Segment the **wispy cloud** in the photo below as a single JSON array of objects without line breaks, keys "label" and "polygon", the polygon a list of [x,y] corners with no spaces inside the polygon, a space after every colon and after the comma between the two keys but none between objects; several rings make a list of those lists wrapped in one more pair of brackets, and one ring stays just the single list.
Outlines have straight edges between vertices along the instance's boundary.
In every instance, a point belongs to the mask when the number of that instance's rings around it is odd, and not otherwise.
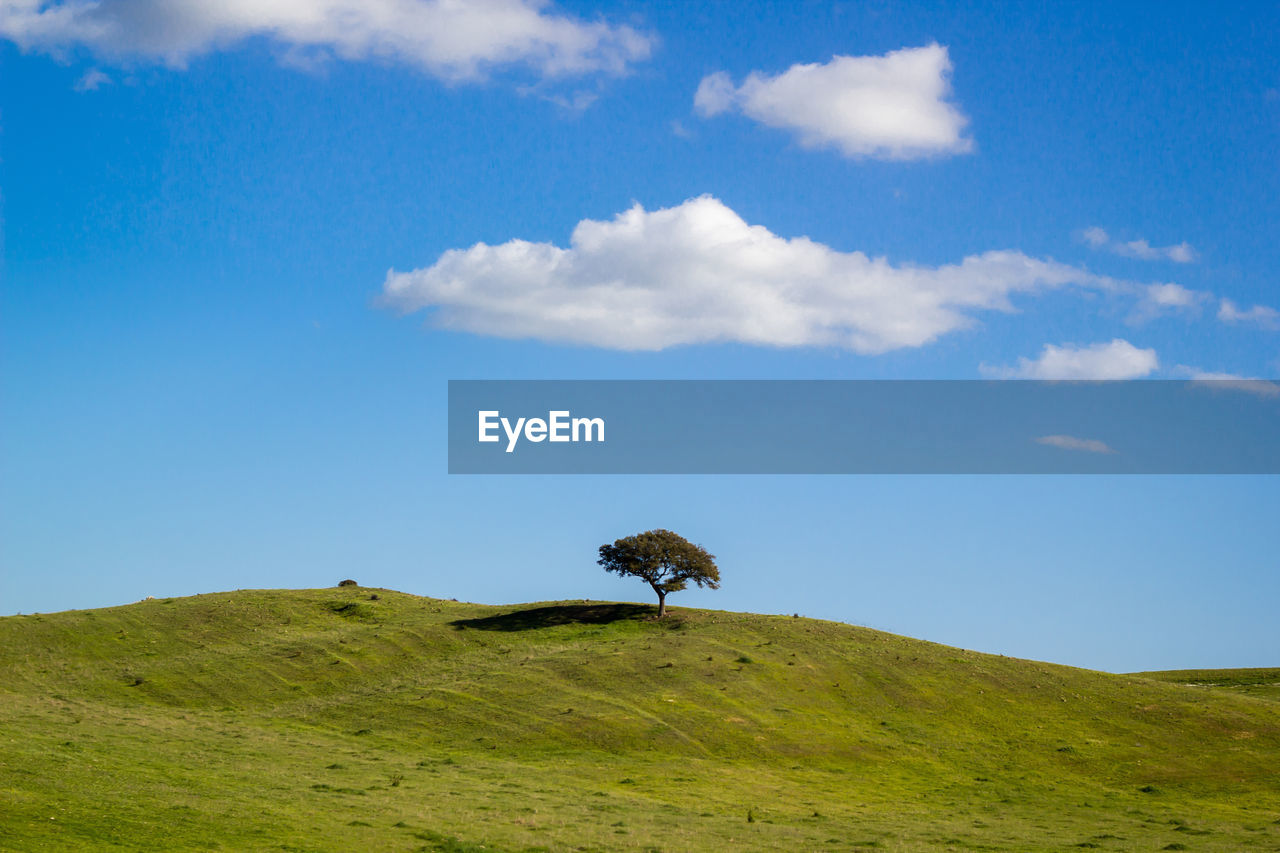
[{"label": "wispy cloud", "polygon": [[1047,435],[1036,438],[1034,442],[1066,450],[1079,451],[1102,454],[1113,454],[1117,452],[1104,442],[1096,439],[1084,439],[1068,435]]},{"label": "wispy cloud", "polygon": [[543,0],[264,0],[246,3],[216,3],[188,0],[5,0],[0,3],[0,35],[26,49],[56,53],[80,46],[104,57],[159,62],[182,68],[190,59],[259,36],[285,48],[283,59],[293,64],[327,58],[400,62],[447,80],[475,79],[489,69],[522,65],[545,77],[625,70],[629,63],[649,57],[654,37],[628,26],[578,19],[555,11]]},{"label": "wispy cloud", "polygon": [[754,71],[738,86],[725,71],[705,76],[694,95],[696,112],[707,117],[735,110],[763,124],[795,132],[804,147],[834,147],[847,157],[872,157],[902,160],[972,151],[973,143],[963,132],[969,120],[949,101],[951,64],[946,46],[935,45],[903,49],[880,56],[836,56],[826,64],[797,64],[776,76]]},{"label": "wispy cloud", "polygon": [[510,338],[532,338],[626,350],[655,350],[686,344],[733,342],[771,346],[835,346],[867,354],[920,346],[973,323],[979,311],[1013,311],[1011,297],[1070,285],[1097,286],[1097,280],[1086,271],[1009,250],[985,252],[944,266],[899,265],[855,251],[840,251],[804,237],[785,238],[745,221],[716,198],[704,195],[671,208],[649,211],[637,205],[608,221],[583,220],[574,230],[568,248],[519,240],[447,251],[428,267],[404,272],[390,271],[384,283],[383,302],[402,311],[430,310],[430,322],[439,327]]},{"label": "wispy cloud", "polygon": [[1091,248],[1107,251],[1120,256],[1151,261],[1171,261],[1185,264],[1197,260],[1197,254],[1191,245],[1186,242],[1160,247],[1150,245],[1145,239],[1126,241],[1116,240],[1102,228],[1094,226],[1084,230],[1080,236]]},{"label": "wispy cloud", "polygon": [[82,92],[95,91],[104,85],[110,84],[112,81],[111,77],[97,68],[91,68],[77,80],[73,88],[78,92]]},{"label": "wispy cloud", "polygon": [[1213,300],[1213,295],[1207,292],[1190,289],[1174,283],[1155,283],[1141,286],[1140,296],[1129,316],[1130,322],[1144,322],[1165,314],[1190,312],[1199,313],[1203,305]]},{"label": "wispy cloud", "polygon": [[1244,392],[1265,398],[1280,398],[1280,384],[1267,380],[1232,373],[1207,371],[1185,365],[1177,365],[1172,372],[1176,375],[1189,378],[1197,386],[1212,390]]},{"label": "wispy cloud", "polygon": [[518,94],[532,96],[553,104],[570,113],[582,113],[594,104],[600,97],[600,92],[587,89],[582,89],[568,93],[551,90],[548,86],[541,84],[534,86],[522,86],[517,88]]},{"label": "wispy cloud", "polygon": [[982,363],[979,369],[982,374],[991,378],[1009,379],[1106,380],[1139,378],[1150,375],[1160,366],[1155,349],[1141,349],[1122,339],[1117,339],[1085,346],[1066,344],[1061,346],[1046,344],[1037,358],[1020,357],[1016,366],[990,366]]},{"label": "wispy cloud", "polygon": [[1240,309],[1232,300],[1224,298],[1220,302],[1218,314],[1218,319],[1228,324],[1244,324],[1255,325],[1263,329],[1272,330],[1280,329],[1280,311],[1264,305],[1255,305],[1249,309],[1245,310]]}]

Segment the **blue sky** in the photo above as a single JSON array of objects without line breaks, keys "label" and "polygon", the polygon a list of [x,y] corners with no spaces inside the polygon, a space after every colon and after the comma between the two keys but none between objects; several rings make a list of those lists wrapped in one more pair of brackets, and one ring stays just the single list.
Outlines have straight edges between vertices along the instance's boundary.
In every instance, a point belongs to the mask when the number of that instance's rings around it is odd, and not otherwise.
[{"label": "blue sky", "polygon": [[1280,169],[1280,10],[1270,3],[1217,16],[1200,4],[1125,4],[1031,11],[1018,4],[474,4],[458,14],[432,2],[266,2],[230,12],[184,2],[53,3],[0,1],[0,188],[3,192],[1,613],[46,611],[232,588],[329,585],[344,577],[416,593],[491,602],[577,597],[645,599],[645,588],[604,574],[593,563],[598,544],[648,527],[671,527],[720,555],[724,588],[683,593],[673,602],[846,620],[975,649],[1107,669],[1276,665],[1280,485],[1274,477],[450,477],[445,474],[445,381],[472,378],[695,378],[1272,377],[1280,373]]}]

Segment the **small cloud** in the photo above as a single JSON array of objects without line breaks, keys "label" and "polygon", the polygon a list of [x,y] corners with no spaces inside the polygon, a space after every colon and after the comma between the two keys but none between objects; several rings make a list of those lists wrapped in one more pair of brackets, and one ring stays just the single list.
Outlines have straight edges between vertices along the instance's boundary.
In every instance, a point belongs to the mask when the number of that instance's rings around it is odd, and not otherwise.
[{"label": "small cloud", "polygon": [[1178,364],[1172,372],[1190,379],[1192,384],[1209,390],[1234,391],[1246,393],[1265,398],[1280,398],[1280,384],[1271,381],[1224,372],[1213,372]]},{"label": "small cloud", "polygon": [[1152,304],[1162,307],[1184,308],[1193,307],[1208,298],[1208,293],[1191,290],[1174,283],[1148,285],[1145,299]]},{"label": "small cloud", "polygon": [[1232,300],[1223,298],[1220,303],[1218,319],[1223,322],[1231,324],[1240,323],[1256,325],[1264,329],[1273,330],[1280,329],[1280,312],[1273,308],[1258,304],[1247,310],[1241,310]]},{"label": "small cloud", "polygon": [[290,45],[275,51],[275,59],[282,67],[305,73],[319,75],[327,70],[333,58],[331,54],[326,50],[310,46]]},{"label": "small cloud", "polygon": [[1116,254],[1127,257],[1144,260],[1169,260],[1180,263],[1191,263],[1195,258],[1195,253],[1192,247],[1187,242],[1163,247],[1153,247],[1145,240],[1140,239],[1123,243],[1114,244],[1110,249]]},{"label": "small cloud", "polygon": [[1212,299],[1212,293],[1193,290],[1174,283],[1158,283],[1146,285],[1142,288],[1141,295],[1129,316],[1130,322],[1142,322],[1167,313],[1176,312],[1198,312],[1201,306]]},{"label": "small cloud", "polygon": [[1227,375],[1212,376],[1194,380],[1194,384],[1213,390],[1221,390],[1242,392],[1265,398],[1275,398],[1280,397],[1280,384],[1266,380],[1242,378],[1233,378]]},{"label": "small cloud", "polygon": [[75,91],[82,92],[95,91],[104,85],[112,83],[112,80],[110,76],[96,68],[91,68],[77,80],[73,87]]},{"label": "small cloud", "polygon": [[672,134],[680,138],[687,139],[692,138],[692,134],[690,130],[684,126],[681,122],[677,120],[671,121],[669,126]]},{"label": "small cloud", "polygon": [[545,91],[543,86],[524,86],[517,89],[518,94],[535,97],[555,105],[568,112],[577,113],[583,112],[595,103],[599,98],[599,91],[581,90],[567,94]]},{"label": "small cloud", "polygon": [[1068,435],[1045,435],[1034,439],[1036,443],[1066,450],[1079,451],[1102,454],[1116,454],[1115,450],[1102,441],[1094,439],[1084,439]]},{"label": "small cloud", "polygon": [[1104,246],[1109,242],[1110,238],[1106,231],[1097,226],[1085,229],[1082,234],[1083,240],[1092,247],[1097,248]]},{"label": "small cloud", "polygon": [[1187,242],[1161,247],[1152,246],[1147,240],[1118,241],[1102,228],[1095,226],[1084,229],[1079,236],[1087,245],[1096,250],[1104,250],[1120,256],[1149,261],[1170,261],[1183,264],[1194,262],[1198,257],[1193,247]]},{"label": "small cloud", "polygon": [[934,44],[923,47],[906,48],[879,56],[836,56],[824,64],[797,64],[775,76],[753,70],[739,87],[726,72],[718,71],[703,78],[694,96],[695,111],[708,118],[734,110],[768,126],[794,131],[803,147],[838,149],[844,156],[904,160],[972,151],[973,141],[962,134],[969,120],[949,101],[951,64],[947,47]]},{"label": "small cloud", "polygon": [[986,377],[1003,379],[1078,380],[1116,380],[1141,378],[1150,374],[1159,367],[1155,349],[1139,349],[1127,341],[1117,338],[1110,342],[1081,346],[1069,344],[1058,346],[1046,343],[1039,357],[1034,359],[1020,358],[1016,367],[980,365],[979,370]]},{"label": "small cloud", "polygon": [[737,90],[730,76],[726,72],[720,71],[704,77],[696,90],[694,100],[695,110],[706,119],[729,111],[734,105]]}]

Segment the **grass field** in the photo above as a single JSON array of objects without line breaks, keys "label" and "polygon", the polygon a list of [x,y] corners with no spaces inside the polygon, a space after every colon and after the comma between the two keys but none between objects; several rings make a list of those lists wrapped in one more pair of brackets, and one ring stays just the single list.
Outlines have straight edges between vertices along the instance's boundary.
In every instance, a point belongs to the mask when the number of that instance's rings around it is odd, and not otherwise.
[{"label": "grass field", "polygon": [[1241,672],[1113,675],[971,652],[831,622],[678,608],[662,623],[643,605],[576,602],[488,607],[363,588],[295,591],[238,591],[95,610],[0,618],[0,848],[7,850],[527,851],[532,850],[1280,850],[1280,710],[1273,673],[1265,690],[1244,689]]},{"label": "grass field", "polygon": [[1138,673],[1134,675],[1182,685],[1235,692],[1240,694],[1280,701],[1280,668],[1257,668],[1251,669],[1201,670],[1185,670]]}]

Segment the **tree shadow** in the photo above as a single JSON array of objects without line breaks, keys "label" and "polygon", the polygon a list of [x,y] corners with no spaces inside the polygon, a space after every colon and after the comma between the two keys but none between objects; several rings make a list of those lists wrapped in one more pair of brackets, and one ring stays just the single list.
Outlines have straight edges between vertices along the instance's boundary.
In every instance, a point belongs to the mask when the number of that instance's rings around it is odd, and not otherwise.
[{"label": "tree shadow", "polygon": [[657,607],[637,604],[615,603],[611,604],[554,605],[526,609],[480,618],[454,620],[449,624],[457,630],[471,629],[493,631],[521,631],[573,624],[598,625],[621,621],[643,621],[653,619]]}]

